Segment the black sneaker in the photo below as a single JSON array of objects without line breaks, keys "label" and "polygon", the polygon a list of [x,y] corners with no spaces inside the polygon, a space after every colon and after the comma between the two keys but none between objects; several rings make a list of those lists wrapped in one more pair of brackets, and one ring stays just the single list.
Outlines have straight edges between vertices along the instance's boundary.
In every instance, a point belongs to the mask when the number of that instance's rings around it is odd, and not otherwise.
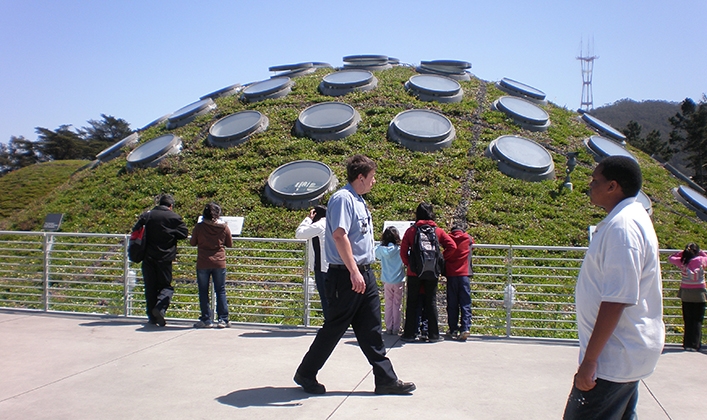
[{"label": "black sneaker", "polygon": [[307,378],[303,376],[298,373],[296,373],[294,377],[294,382],[301,386],[306,393],[315,394],[324,394],[326,391],[325,386],[317,381],[316,379]]},{"label": "black sneaker", "polygon": [[152,313],[155,319],[155,323],[161,327],[164,327],[166,324],[165,317],[164,319],[164,314],[157,308],[153,308]]},{"label": "black sneaker", "polygon": [[404,395],[409,394],[416,389],[415,383],[409,382],[404,382],[398,379],[397,381],[387,385],[377,385],[374,392],[379,395]]}]

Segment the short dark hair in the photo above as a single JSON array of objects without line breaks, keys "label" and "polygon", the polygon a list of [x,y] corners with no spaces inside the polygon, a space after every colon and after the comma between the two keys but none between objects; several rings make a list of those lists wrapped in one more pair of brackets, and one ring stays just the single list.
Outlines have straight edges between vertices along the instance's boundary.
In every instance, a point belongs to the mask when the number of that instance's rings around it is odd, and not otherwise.
[{"label": "short dark hair", "polygon": [[423,220],[435,220],[435,214],[433,210],[433,205],[424,202],[419,204],[416,210],[416,221]]},{"label": "short dark hair", "polygon": [[313,219],[312,218],[312,222],[316,222],[323,218],[327,217],[326,216],[327,207],[324,205],[315,205],[313,208],[315,215]]},{"label": "short dark hair", "polygon": [[382,235],[381,240],[381,245],[387,245],[389,244],[400,245],[401,241],[399,233],[395,226],[390,226],[385,229]]},{"label": "short dark hair", "polygon": [[600,172],[607,181],[615,181],[618,183],[626,197],[636,197],[642,186],[642,176],[640,167],[635,160],[626,156],[610,156],[601,160],[599,164]]},{"label": "short dark hair", "polygon": [[168,194],[164,193],[166,194],[161,194],[158,198],[158,205],[162,205],[167,207],[171,207],[175,204],[175,200],[171,194]]},{"label": "short dark hair", "polygon": [[221,207],[214,202],[209,202],[205,207],[202,214],[204,220],[214,221],[218,220],[221,215]]},{"label": "short dark hair", "polygon": [[347,178],[348,182],[350,183],[356,180],[359,174],[360,175],[368,176],[369,173],[377,169],[377,164],[371,159],[364,155],[360,154],[355,154],[357,155],[352,156],[346,160]]}]

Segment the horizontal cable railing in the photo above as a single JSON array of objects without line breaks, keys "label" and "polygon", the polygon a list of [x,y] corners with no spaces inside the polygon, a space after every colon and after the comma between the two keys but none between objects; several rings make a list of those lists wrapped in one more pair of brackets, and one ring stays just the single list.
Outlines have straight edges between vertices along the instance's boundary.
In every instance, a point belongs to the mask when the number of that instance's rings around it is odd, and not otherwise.
[{"label": "horizontal cable railing", "polygon": [[[0,307],[55,312],[72,312],[135,317],[145,317],[144,287],[139,265],[128,262],[126,247],[128,235],[0,231]],[[574,299],[574,288],[586,248],[476,244],[473,251],[472,302],[472,333],[482,335],[562,338],[577,339]],[[302,240],[234,237],[234,247],[227,249],[227,267],[226,290],[231,321],[238,322],[296,325],[320,325],[323,321],[319,299],[314,282],[308,270],[307,242]],[[169,318],[196,319],[200,313],[195,269],[197,249],[181,242],[173,269],[173,284],[176,291],[168,313]],[[679,342],[682,335],[681,303],[677,296],[681,273],[664,258],[676,250],[661,250],[666,331],[670,342]],[[437,298],[441,325],[446,325],[446,280],[442,277]],[[374,270],[379,272],[380,266],[374,263]],[[212,292],[212,307],[216,305]]]}]

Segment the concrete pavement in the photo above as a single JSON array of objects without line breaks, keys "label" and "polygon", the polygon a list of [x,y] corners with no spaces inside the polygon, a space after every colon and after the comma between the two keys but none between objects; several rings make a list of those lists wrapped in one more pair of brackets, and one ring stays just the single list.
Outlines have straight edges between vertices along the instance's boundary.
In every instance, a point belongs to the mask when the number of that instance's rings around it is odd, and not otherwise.
[{"label": "concrete pavement", "polygon": [[[313,339],[317,329],[235,324],[231,329],[196,330],[184,321],[169,322],[166,328],[144,327],[144,320],[82,315],[48,314],[0,309],[0,419],[135,419],[149,417],[181,419],[231,418],[238,419],[358,419],[365,418],[408,419],[414,416],[475,419],[560,419],[577,365],[577,342],[472,337],[465,343],[450,341],[432,344],[402,343],[397,337],[385,336],[390,357],[401,380],[416,382],[417,390],[410,396],[375,396],[372,373],[351,332],[346,334],[317,378],[328,388],[325,396],[309,396],[291,381],[296,368]],[[703,401],[707,391],[707,353],[684,353],[679,346],[667,346],[654,374],[640,384],[639,416],[641,420],[702,418],[706,416]]]}]

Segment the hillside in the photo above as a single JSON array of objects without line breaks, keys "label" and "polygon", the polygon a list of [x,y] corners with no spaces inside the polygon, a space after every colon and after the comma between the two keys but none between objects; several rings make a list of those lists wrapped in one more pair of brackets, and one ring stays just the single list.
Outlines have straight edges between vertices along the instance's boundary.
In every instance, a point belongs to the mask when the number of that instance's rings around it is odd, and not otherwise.
[{"label": "hillside", "polygon": [[642,126],[641,136],[645,137],[649,133],[654,130],[660,131],[662,140],[667,141],[673,128],[669,122],[669,118],[675,116],[680,110],[680,104],[675,102],[661,101],[656,100],[639,102],[628,99],[623,99],[613,103],[594,109],[591,114],[618,129],[623,130],[632,119]]},{"label": "hillside", "polygon": [[[127,233],[141,211],[152,206],[154,196],[164,191],[175,195],[177,212],[183,215],[189,227],[193,227],[205,203],[214,200],[222,205],[226,216],[246,216],[242,236],[263,237],[292,237],[294,230],[306,213],[274,206],[265,199],[264,190],[269,175],[278,166],[299,159],[319,160],[332,168],[341,183],[345,180],[344,159],[355,153],[364,153],[378,162],[377,183],[367,197],[379,236],[385,220],[410,220],[419,201],[433,202],[440,226],[449,227],[453,221],[465,221],[478,242],[541,245],[587,245],[587,226],[597,223],[604,215],[603,211],[590,205],[586,194],[589,177],[595,162],[581,141],[593,134],[577,117],[576,113],[550,104],[545,106],[552,124],[546,132],[531,132],[524,130],[491,107],[493,101],[504,94],[491,83],[474,78],[462,84],[465,99],[459,103],[422,102],[409,95],[402,85],[416,72],[412,68],[401,66],[374,74],[379,80],[376,90],[333,98],[320,94],[317,88],[322,77],[333,70],[321,69],[313,74],[297,78],[291,93],[287,97],[249,104],[234,96],[217,99],[218,108],[185,126],[169,131],[164,124],[149,129],[141,134],[141,143],[171,131],[183,139],[183,150],[180,155],[168,158],[156,168],[125,171],[125,156],[76,174],[64,185],[25,211],[19,211],[2,221],[6,228],[39,230],[45,213],[65,213],[62,231],[113,233]],[[684,244],[707,236],[707,226],[673,198],[670,189],[680,184],[655,161],[631,147],[643,168],[645,180],[644,192],[653,200],[655,225],[662,247],[682,248]],[[558,180],[531,183],[511,178],[499,172],[495,162],[484,156],[484,150],[491,141],[504,134],[518,134],[543,144],[552,153]],[[435,153],[413,152],[387,139],[388,124],[399,112],[414,108],[430,108],[448,117],[456,129],[456,138],[451,147]],[[327,101],[343,101],[357,109],[362,118],[356,133],[340,141],[319,142],[295,136],[293,128],[299,113],[309,105]],[[269,118],[269,128],[241,145],[226,149],[212,147],[205,141],[209,128],[217,119],[245,109],[258,110]],[[579,163],[572,175],[574,192],[558,193],[566,165],[565,152],[579,151]],[[553,87],[539,87],[549,92]]]},{"label": "hillside", "polygon": [[0,228],[4,228],[5,219],[26,208],[32,208],[41,204],[39,201],[56,189],[67,182],[74,173],[90,162],[81,160],[64,160],[42,163],[22,168],[0,177],[0,199]]}]

